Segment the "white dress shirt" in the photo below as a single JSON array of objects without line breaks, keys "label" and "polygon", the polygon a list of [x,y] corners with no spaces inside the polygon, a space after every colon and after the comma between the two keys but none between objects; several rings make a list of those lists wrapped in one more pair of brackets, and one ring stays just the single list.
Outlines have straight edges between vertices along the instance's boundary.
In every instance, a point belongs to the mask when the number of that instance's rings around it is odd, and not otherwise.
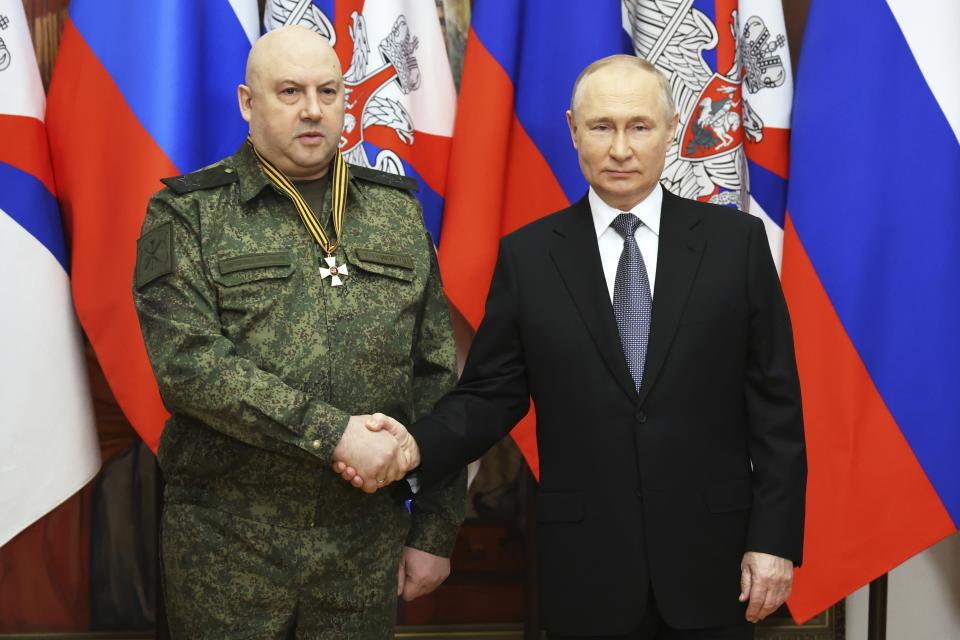
[{"label": "white dress shirt", "polygon": [[602,266],[610,298],[612,302],[618,264],[623,249],[624,239],[610,224],[621,213],[631,213],[639,218],[642,223],[635,232],[635,237],[646,267],[651,290],[651,298],[655,293],[655,283],[662,201],[664,196],[659,182],[649,196],[627,212],[610,207],[590,188],[588,198],[594,223]]}]

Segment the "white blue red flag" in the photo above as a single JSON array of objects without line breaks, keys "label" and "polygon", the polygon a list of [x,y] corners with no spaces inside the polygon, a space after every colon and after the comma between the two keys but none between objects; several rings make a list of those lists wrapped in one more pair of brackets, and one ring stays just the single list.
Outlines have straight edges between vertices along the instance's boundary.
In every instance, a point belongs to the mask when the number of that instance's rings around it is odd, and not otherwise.
[{"label": "white blue red flag", "polygon": [[44,122],[44,93],[27,22],[21,0],[0,0],[0,211],[0,297],[4,310],[0,323],[0,406],[3,412],[0,433],[0,546],[83,487],[98,472],[100,461],[80,334],[71,303],[68,249],[64,240]]},{"label": "white blue red flag", "polygon": [[[666,188],[682,196],[738,207],[764,218],[775,259],[779,262],[785,204],[792,77],[780,3],[727,0],[608,0],[602,2],[475,0],[468,39],[447,186],[447,194],[439,252],[446,291],[452,303],[474,328],[479,325],[501,235],[580,199],[587,191],[564,117],[576,77],[589,63],[610,54],[627,53],[647,58],[669,77],[680,115],[680,125],[661,180]],[[535,472],[538,467],[531,419],[526,420],[512,432]]]},{"label": "white blue red flag", "polygon": [[267,0],[263,22],[267,30],[294,23],[305,26],[328,38],[338,55],[345,78],[347,107],[344,130],[340,146],[347,162],[416,178],[419,184],[418,197],[423,207],[425,224],[435,241],[439,236],[451,135],[453,131],[456,93],[435,3],[419,0]]},{"label": "white blue red flag", "polygon": [[162,187],[159,178],[193,171],[231,154],[242,144],[248,130],[238,112],[236,88],[244,79],[245,61],[252,41],[260,34],[257,0],[167,0],[150,3],[121,0],[74,0],[70,3],[48,99],[47,122],[62,211],[72,236],[71,263],[74,300],[79,317],[121,409],[146,442],[156,451],[166,415],[146,354],[130,292],[136,243],[149,197]]},{"label": "white blue red flag", "polygon": [[956,408],[956,391],[960,386],[960,250],[960,74],[959,3],[930,0],[863,0],[859,2],[814,2],[809,13],[797,76],[787,220],[783,254],[783,282],[793,322],[804,405],[809,467],[804,565],[797,572],[790,608],[796,618],[805,620],[956,530],[960,519],[960,421]]}]

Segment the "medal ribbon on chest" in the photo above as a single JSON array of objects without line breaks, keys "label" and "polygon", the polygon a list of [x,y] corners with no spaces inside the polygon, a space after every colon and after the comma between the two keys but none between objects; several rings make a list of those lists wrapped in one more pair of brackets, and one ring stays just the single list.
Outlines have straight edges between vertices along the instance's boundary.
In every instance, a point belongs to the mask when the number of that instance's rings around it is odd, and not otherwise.
[{"label": "medal ribbon on chest", "polygon": [[305,227],[326,255],[324,259],[326,266],[319,269],[322,280],[330,276],[332,286],[339,286],[343,284],[342,278],[348,275],[347,264],[337,265],[333,254],[341,243],[343,221],[346,203],[348,172],[346,163],[338,148],[331,164],[331,187],[332,217],[334,240],[328,238],[317,216],[296,187],[283,173],[259,153],[248,138],[249,143],[260,163],[266,176],[274,186],[291,199]]}]

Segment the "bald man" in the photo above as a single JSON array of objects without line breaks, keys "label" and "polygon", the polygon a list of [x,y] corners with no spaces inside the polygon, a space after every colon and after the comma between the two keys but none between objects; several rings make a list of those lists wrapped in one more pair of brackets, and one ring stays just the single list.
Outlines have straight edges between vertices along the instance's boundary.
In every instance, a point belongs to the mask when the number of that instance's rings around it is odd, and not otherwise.
[{"label": "bald man", "polygon": [[[456,390],[407,430],[396,421],[377,416],[399,439],[404,467],[416,467],[423,487],[477,456],[507,433],[535,401],[541,476],[536,508],[542,620],[551,639],[594,638],[633,640],[745,640],[754,636],[751,624],[772,613],[790,594],[793,567],[802,557],[806,465],[800,394],[789,318],[761,220],[730,209],[676,197],[658,184],[678,121],[668,80],[650,63],[633,56],[611,56],[589,65],[575,82],[567,122],[589,192],[578,202],[503,238],[484,315]],[[364,464],[362,455],[336,463],[345,479],[364,485],[351,466]]]},{"label": "bald man", "polygon": [[[392,459],[398,444],[388,433],[372,433],[363,426],[365,414],[383,408],[410,421],[422,415],[455,383],[455,347],[432,244],[424,229],[412,179],[345,164],[338,147],[344,122],[344,85],[337,57],[323,38],[299,26],[270,31],[253,45],[238,96],[240,112],[249,125],[249,139],[234,155],[197,172],[163,181],[167,187],[151,198],[139,243],[133,291],[147,350],[170,416],[157,453],[166,483],[161,535],[162,569],[168,617],[174,638],[392,638],[398,593],[408,600],[434,589],[449,573],[449,556],[463,513],[464,475],[459,469],[406,505],[409,489],[404,482],[373,494],[354,491],[329,470],[334,458],[362,452],[381,462]],[[370,476],[382,485],[399,477],[395,463]]]}]

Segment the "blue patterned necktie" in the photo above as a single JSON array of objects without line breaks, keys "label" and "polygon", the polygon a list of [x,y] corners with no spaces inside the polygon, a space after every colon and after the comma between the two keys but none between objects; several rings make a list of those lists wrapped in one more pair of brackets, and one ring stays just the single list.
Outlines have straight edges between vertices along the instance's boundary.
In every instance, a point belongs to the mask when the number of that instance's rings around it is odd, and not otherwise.
[{"label": "blue patterned necktie", "polygon": [[648,344],[652,307],[652,299],[647,270],[634,235],[637,229],[642,223],[638,217],[629,213],[620,213],[610,225],[624,238],[624,244],[617,268],[613,299],[613,305],[624,354],[638,393],[641,385]]}]

